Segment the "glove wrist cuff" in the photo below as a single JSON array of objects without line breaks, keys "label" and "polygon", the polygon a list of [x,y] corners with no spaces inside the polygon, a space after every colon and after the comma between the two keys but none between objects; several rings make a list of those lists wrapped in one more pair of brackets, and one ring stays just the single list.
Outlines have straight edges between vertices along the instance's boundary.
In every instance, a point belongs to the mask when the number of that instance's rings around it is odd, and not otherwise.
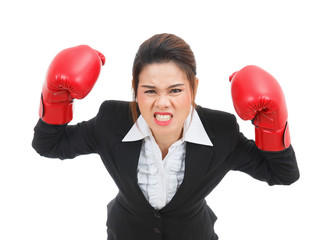
[{"label": "glove wrist cuff", "polygon": [[285,126],[278,130],[274,130],[256,127],[255,128],[255,143],[258,148],[264,151],[281,151],[289,147],[291,143],[290,138],[288,122],[285,123]]},{"label": "glove wrist cuff", "polygon": [[71,101],[63,103],[48,103],[44,101],[42,95],[41,97],[39,113],[39,117],[45,122],[49,124],[58,125],[62,125],[67,123],[71,121],[73,117],[73,101]]}]

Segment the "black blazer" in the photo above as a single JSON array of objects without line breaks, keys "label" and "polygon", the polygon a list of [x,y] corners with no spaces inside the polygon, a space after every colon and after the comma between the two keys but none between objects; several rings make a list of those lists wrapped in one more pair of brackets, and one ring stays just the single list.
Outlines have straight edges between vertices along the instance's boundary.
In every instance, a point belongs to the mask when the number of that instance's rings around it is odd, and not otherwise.
[{"label": "black blazer", "polygon": [[265,152],[258,149],[253,140],[247,140],[240,131],[234,115],[197,106],[197,111],[213,146],[207,146],[187,142],[186,148],[185,171],[184,180],[173,198],[162,210],[155,210],[145,198],[137,183],[137,169],[142,140],[131,142],[121,142],[133,124],[130,113],[129,102],[115,101],[105,101],[101,106],[97,116],[90,120],[76,125],[48,125],[41,120],[37,123],[32,144],[36,151],[43,156],[63,159],[72,158],[83,154],[98,153],[108,171],[118,187],[119,192],[115,199],[108,204],[108,217],[107,221],[108,233],[108,240],[135,240],[139,239],[148,240],[156,239],[175,240],[213,240],[218,238],[213,229],[217,217],[207,205],[205,198],[218,184],[229,170],[238,170],[246,173],[259,180],[266,181],[269,185],[280,184],[287,185],[296,181],[299,177],[299,172],[294,151],[292,146],[280,152]]}]

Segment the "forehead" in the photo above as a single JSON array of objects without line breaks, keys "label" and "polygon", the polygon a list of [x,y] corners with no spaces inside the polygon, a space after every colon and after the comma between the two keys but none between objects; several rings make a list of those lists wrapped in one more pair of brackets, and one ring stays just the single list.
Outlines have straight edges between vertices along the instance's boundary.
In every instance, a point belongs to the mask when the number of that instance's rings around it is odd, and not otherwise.
[{"label": "forehead", "polygon": [[158,87],[166,87],[170,85],[177,84],[185,84],[185,85],[189,84],[189,82],[184,71],[181,70],[175,63],[171,62],[166,62],[168,63],[156,63],[150,64],[144,67],[139,76],[139,85],[143,85],[147,84],[152,85]]}]

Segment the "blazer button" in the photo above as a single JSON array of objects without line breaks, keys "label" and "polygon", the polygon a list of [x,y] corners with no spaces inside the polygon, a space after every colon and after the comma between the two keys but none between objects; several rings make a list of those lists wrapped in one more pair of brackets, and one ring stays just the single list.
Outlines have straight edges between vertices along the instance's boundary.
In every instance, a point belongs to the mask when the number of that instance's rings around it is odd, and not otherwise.
[{"label": "blazer button", "polygon": [[156,228],[155,226],[154,231],[156,234],[160,234],[160,230],[157,226]]},{"label": "blazer button", "polygon": [[161,217],[159,213],[154,213],[154,215],[156,218],[160,218]]}]

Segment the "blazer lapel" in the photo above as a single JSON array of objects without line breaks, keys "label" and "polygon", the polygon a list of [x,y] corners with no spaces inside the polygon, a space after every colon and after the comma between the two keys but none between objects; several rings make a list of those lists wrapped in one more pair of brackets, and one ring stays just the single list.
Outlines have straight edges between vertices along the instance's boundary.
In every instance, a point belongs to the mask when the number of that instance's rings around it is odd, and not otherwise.
[{"label": "blazer lapel", "polygon": [[[213,147],[209,146],[191,143],[187,142],[186,150],[185,165],[186,169],[183,183],[185,188],[188,190],[197,186],[202,179],[206,176],[206,172],[210,169],[209,168],[213,155]],[[206,121],[205,117],[199,107],[197,107],[197,111],[204,127],[208,135],[211,140],[215,137]]]},{"label": "blazer lapel", "polygon": [[185,165],[185,172],[183,181],[176,193],[172,199],[161,211],[170,211],[173,207],[177,208],[178,204],[184,203],[191,195],[192,197],[192,192],[197,189],[197,188],[206,175],[210,165],[213,155],[212,147],[208,146],[191,143],[187,142],[186,148]]},{"label": "blazer lapel", "polygon": [[142,143],[141,139],[140,141],[128,142],[121,142],[117,147],[116,145],[114,153],[115,155],[116,160],[117,159],[116,163],[118,164],[118,168],[123,178],[128,179],[135,181],[137,178],[137,169],[140,152],[142,144]]},{"label": "blazer lapel", "polygon": [[132,122],[127,122],[123,127],[117,131],[118,137],[118,144],[114,148],[114,153],[118,170],[120,175],[121,181],[129,186],[130,190],[138,190],[137,177],[137,170],[138,162],[142,145],[142,140],[129,142],[122,142],[122,140],[128,132],[132,126]]},{"label": "blazer lapel", "polygon": [[139,201],[136,201],[136,204],[140,204],[145,210],[153,211],[154,209],[149,203],[145,197],[138,184],[137,173],[138,163],[142,145],[142,140],[135,141],[129,142],[122,142],[122,140],[132,127],[132,123],[124,124],[124,127],[118,130],[117,133],[119,137],[119,142],[115,149],[114,153],[118,167],[118,170],[120,174],[120,178],[121,184],[125,184],[124,190],[129,192],[129,194],[135,199],[139,199]]},{"label": "blazer lapel", "polygon": [[185,174],[184,178],[183,185],[186,189],[188,192],[191,188],[195,188],[203,178],[208,170],[212,159],[213,154],[212,147],[208,146],[190,143],[187,143],[186,149],[185,166]]}]

